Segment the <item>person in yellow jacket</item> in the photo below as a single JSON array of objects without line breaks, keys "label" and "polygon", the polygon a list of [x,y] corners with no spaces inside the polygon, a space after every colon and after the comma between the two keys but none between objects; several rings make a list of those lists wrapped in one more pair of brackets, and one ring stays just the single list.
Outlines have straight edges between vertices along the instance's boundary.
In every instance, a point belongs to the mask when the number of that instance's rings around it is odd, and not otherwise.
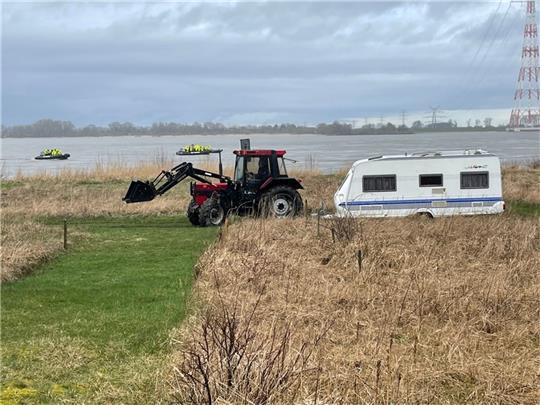
[{"label": "person in yellow jacket", "polygon": [[184,152],[189,153],[194,152],[198,152],[198,153],[211,151],[211,147],[209,146],[205,146],[197,144],[190,144],[192,145],[185,146],[183,149]]}]

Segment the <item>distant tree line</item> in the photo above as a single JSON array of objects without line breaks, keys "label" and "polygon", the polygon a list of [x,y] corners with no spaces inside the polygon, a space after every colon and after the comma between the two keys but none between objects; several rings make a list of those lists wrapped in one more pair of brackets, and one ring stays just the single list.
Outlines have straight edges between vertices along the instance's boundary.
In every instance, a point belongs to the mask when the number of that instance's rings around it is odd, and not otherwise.
[{"label": "distant tree line", "polygon": [[[225,126],[224,124],[211,122],[200,123],[196,122],[189,124],[169,122],[162,122],[154,123],[150,126],[137,126],[129,122],[113,122],[106,126],[89,125],[79,128],[69,121],[42,119],[32,124],[24,125],[2,126],[0,136],[13,138],[36,137],[84,137],[138,135],[207,135],[230,134],[253,134],[257,133],[272,134],[309,134],[342,135],[391,134],[411,133],[429,130],[468,129],[477,129],[481,127],[458,128],[456,122],[441,123],[436,126],[424,125],[419,121],[414,122],[411,128],[403,125],[397,126],[389,122],[385,124],[376,126],[368,123],[360,128],[353,128],[352,124],[335,121],[331,124],[321,123],[315,126],[299,125],[289,123],[268,125]],[[490,125],[481,129],[494,129]]]}]

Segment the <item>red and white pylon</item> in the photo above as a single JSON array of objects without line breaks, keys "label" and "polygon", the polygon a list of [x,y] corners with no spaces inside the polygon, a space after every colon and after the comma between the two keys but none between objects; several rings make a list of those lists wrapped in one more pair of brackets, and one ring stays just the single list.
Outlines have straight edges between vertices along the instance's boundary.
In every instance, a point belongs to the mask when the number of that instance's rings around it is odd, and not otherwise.
[{"label": "red and white pylon", "polygon": [[526,1],[526,20],[524,28],[524,36],[521,60],[521,67],[518,76],[517,85],[514,97],[514,107],[511,113],[509,128],[514,130],[540,128],[540,95],[539,80],[540,76],[539,57],[538,28],[536,20],[536,1]]}]

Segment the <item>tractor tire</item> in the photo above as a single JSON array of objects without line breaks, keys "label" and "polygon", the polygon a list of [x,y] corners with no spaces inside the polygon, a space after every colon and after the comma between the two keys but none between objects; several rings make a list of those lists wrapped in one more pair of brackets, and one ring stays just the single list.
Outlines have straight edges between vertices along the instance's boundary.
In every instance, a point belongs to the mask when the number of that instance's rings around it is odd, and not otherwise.
[{"label": "tractor tire", "polygon": [[200,208],[198,204],[193,200],[189,203],[186,214],[188,218],[188,219],[192,225],[196,226],[200,226],[199,219],[199,214]]},{"label": "tractor tire", "polygon": [[298,191],[290,187],[284,186],[276,186],[264,193],[259,202],[259,211],[260,215],[280,218],[285,217],[292,217],[301,214],[303,210],[303,201]]},{"label": "tractor tire", "polygon": [[199,208],[199,225],[204,227],[207,226],[221,226],[225,221],[227,214],[227,210],[219,200],[215,198],[211,197],[206,200]]}]

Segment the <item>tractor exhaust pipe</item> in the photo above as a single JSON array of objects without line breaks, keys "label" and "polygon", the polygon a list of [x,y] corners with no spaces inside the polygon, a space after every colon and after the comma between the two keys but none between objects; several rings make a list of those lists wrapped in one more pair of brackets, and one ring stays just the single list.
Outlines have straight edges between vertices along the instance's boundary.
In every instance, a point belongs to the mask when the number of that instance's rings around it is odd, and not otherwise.
[{"label": "tractor exhaust pipe", "polygon": [[131,203],[144,202],[153,200],[157,196],[156,191],[153,185],[148,182],[144,182],[139,180],[134,180],[136,181],[132,181],[124,198],[123,197],[123,201],[127,203]]}]

